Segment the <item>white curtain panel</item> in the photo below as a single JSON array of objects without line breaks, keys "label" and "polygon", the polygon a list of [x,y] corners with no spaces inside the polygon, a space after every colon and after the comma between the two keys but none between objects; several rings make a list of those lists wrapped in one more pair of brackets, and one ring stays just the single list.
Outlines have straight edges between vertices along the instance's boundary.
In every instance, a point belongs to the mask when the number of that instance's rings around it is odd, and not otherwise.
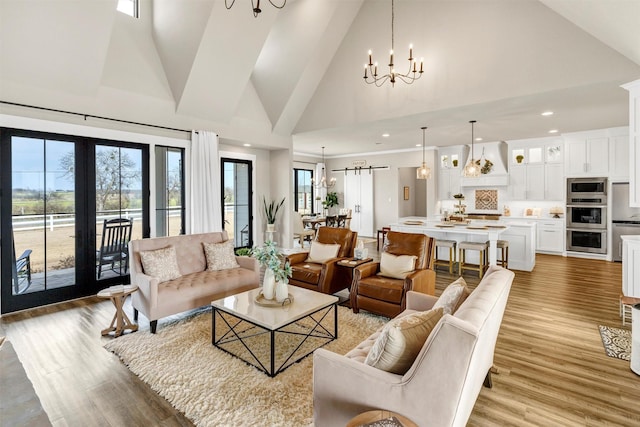
[{"label": "white curtain panel", "polygon": [[221,175],[220,167],[218,135],[210,131],[192,131],[191,148],[191,168],[190,173],[191,187],[189,207],[191,228],[191,233],[204,233],[222,230],[221,185],[220,179]]}]

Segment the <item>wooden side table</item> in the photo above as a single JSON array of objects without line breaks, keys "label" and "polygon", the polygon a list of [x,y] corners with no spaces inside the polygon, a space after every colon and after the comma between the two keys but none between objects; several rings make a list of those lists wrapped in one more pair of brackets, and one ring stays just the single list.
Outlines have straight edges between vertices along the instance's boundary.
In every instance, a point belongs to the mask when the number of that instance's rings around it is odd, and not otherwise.
[{"label": "wooden side table", "polygon": [[373,261],[373,258],[369,258],[361,259],[357,260],[353,258],[347,258],[349,259],[344,259],[338,262],[337,265],[342,268],[348,268],[349,274],[350,284],[353,280],[353,269],[363,264]]},{"label": "wooden side table", "polygon": [[[400,423],[399,425],[403,427],[418,427],[418,425],[402,415],[386,410],[372,410],[358,415],[349,421],[346,427],[359,427],[363,425],[380,421],[387,420],[393,417]],[[385,426],[388,425],[393,426],[397,424],[380,424]]]},{"label": "wooden side table", "polygon": [[110,298],[115,307],[116,311],[109,327],[101,331],[102,336],[108,335],[112,332],[115,332],[115,338],[123,334],[125,330],[129,330],[133,332],[138,330],[138,325],[131,322],[123,309],[124,302],[127,296],[138,290],[138,285],[117,285],[101,290],[97,295],[99,298]]}]

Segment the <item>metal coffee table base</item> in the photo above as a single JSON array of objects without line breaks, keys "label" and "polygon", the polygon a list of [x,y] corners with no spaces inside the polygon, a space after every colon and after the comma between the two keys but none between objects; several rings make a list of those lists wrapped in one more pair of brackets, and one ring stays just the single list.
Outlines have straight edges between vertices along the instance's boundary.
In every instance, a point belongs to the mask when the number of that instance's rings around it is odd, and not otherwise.
[{"label": "metal coffee table base", "polygon": [[[269,329],[220,309],[214,306],[212,314],[212,344],[218,348],[240,359],[273,377],[295,363],[312,354],[314,350],[323,346],[334,340],[338,337],[338,325],[337,304],[334,303],[276,329]],[[312,339],[318,341],[319,345],[311,345],[310,350],[300,354],[299,350]],[[299,337],[286,343],[278,343],[279,336]],[[276,355],[278,349],[285,352],[280,356]],[[332,316],[334,325],[329,324]],[[282,344],[291,348],[281,348]],[[269,345],[265,352],[265,344]]]}]

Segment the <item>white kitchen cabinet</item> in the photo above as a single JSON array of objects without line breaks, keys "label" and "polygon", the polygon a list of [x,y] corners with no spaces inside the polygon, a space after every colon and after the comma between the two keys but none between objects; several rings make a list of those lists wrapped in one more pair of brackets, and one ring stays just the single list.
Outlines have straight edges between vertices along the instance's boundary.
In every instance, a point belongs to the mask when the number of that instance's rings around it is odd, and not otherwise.
[{"label": "white kitchen cabinet", "polygon": [[629,168],[630,164],[629,159],[629,135],[623,135],[610,138],[610,147],[609,168],[610,172],[609,177],[612,181],[624,182],[629,180]]},{"label": "white kitchen cabinet", "polygon": [[536,252],[549,253],[562,253],[564,250],[564,235],[565,233],[563,220],[555,220],[539,220],[537,227],[537,241]]},{"label": "white kitchen cabinet", "polygon": [[542,184],[545,180],[545,165],[541,163],[539,164],[526,164],[512,165],[510,171],[509,190],[511,200],[545,200],[545,188]]},{"label": "white kitchen cabinet", "polygon": [[629,200],[631,206],[636,207],[640,207],[640,79],[622,86],[629,92],[629,171],[630,195]]},{"label": "white kitchen cabinet", "polygon": [[373,178],[373,172],[368,170],[356,171],[349,170],[346,173],[344,181],[344,200],[345,208],[351,209],[351,215],[350,228],[361,236],[374,236],[374,221]]},{"label": "white kitchen cabinet", "polygon": [[545,143],[544,149],[545,151],[545,164],[556,163],[563,163],[563,152],[564,152],[562,139],[561,141],[560,139]]},{"label": "white kitchen cabinet", "polygon": [[567,176],[608,176],[609,168],[609,138],[605,137],[570,137],[565,140],[565,171]]},{"label": "white kitchen cabinet", "polygon": [[564,163],[548,163],[545,165],[544,188],[544,200],[549,201],[564,201],[565,195],[566,181],[564,177]]},{"label": "white kitchen cabinet", "polygon": [[438,199],[445,200],[453,199],[453,195],[461,192],[460,183],[461,173],[468,150],[467,146],[444,147],[438,150],[439,159],[438,166]]},{"label": "white kitchen cabinet", "polygon": [[460,167],[456,168],[446,169],[440,171],[438,179],[439,179],[439,199],[443,200],[452,199],[454,194],[460,193]]},{"label": "white kitchen cabinet", "polygon": [[509,195],[511,200],[563,200],[564,178],[563,149],[563,141],[558,138],[540,138],[536,139],[509,141],[509,156],[510,160],[509,175]]},{"label": "white kitchen cabinet", "polygon": [[[544,163],[544,147],[540,145],[535,145],[533,146],[521,146],[511,148],[513,146],[510,146],[510,163],[512,165],[533,164]],[[532,142],[535,143],[535,140]]]}]

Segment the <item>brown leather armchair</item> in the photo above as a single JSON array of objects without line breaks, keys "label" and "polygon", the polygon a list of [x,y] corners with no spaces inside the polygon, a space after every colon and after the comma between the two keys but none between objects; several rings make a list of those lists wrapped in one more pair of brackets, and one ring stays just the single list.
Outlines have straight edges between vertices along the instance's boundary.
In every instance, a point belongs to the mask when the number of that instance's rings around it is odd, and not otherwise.
[{"label": "brown leather armchair", "polygon": [[349,287],[351,283],[350,272],[348,269],[337,266],[337,262],[344,258],[353,257],[354,250],[357,238],[357,233],[345,228],[320,227],[317,232],[315,241],[326,244],[340,244],[340,249],[337,256],[321,264],[309,262],[307,262],[308,253],[296,253],[286,256],[292,268],[292,276],[289,280],[289,284],[298,286],[327,294],[332,294]]},{"label": "brown leather armchair", "polygon": [[386,236],[388,242],[382,251],[395,255],[417,255],[415,270],[404,279],[396,279],[377,275],[380,271],[380,263],[369,263],[359,266],[354,269],[350,295],[350,300],[354,313],[358,313],[360,309],[388,317],[394,317],[404,310],[406,305],[406,292],[411,290],[431,295],[435,294],[436,273],[434,269],[435,253],[435,239],[422,234],[406,233],[389,231]]}]

